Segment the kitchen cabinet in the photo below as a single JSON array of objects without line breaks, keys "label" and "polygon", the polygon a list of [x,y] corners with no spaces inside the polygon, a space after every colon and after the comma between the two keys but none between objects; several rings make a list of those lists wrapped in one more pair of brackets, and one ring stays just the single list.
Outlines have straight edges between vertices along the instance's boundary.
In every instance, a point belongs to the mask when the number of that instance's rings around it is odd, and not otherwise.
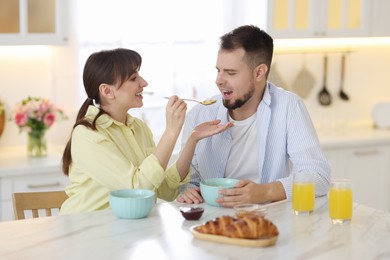
[{"label": "kitchen cabinet", "polygon": [[372,207],[387,211],[390,211],[390,153],[390,144],[385,145],[374,144],[370,145],[356,145],[334,148],[325,148],[324,151],[332,167],[332,178],[347,178],[352,180],[353,198],[354,201],[368,205]]},{"label": "kitchen cabinet", "polygon": [[331,37],[360,37],[369,36],[370,32],[370,0],[329,0],[325,1],[311,0],[268,0],[268,5],[267,32],[275,38],[308,38]]},{"label": "kitchen cabinet", "polygon": [[390,1],[386,0],[372,0],[371,3],[372,8],[371,9],[371,36],[377,36],[375,37],[386,36],[390,36],[390,25],[389,27],[390,21],[389,11],[390,9]]},{"label": "kitchen cabinet", "polygon": [[12,194],[15,192],[28,192],[47,191],[64,190],[65,187],[68,186],[68,180],[64,177],[60,171],[55,171],[50,173],[44,174],[37,174],[29,173],[15,177],[6,177],[0,179],[0,190],[1,202],[0,200],[1,207],[0,212],[2,221],[14,220],[14,216],[12,198]]},{"label": "kitchen cabinet", "polygon": [[61,45],[67,42],[67,26],[68,5],[69,1],[57,0],[2,0],[0,3],[0,45]]},{"label": "kitchen cabinet", "polygon": [[63,175],[61,167],[61,159],[62,153],[61,149],[49,148],[49,154],[47,157],[39,158],[28,158],[24,147],[13,147],[7,148],[1,147],[0,154],[0,220],[5,221],[14,220],[13,206],[12,201],[12,194],[15,192],[27,192],[46,191],[63,190],[70,184],[68,178]]}]

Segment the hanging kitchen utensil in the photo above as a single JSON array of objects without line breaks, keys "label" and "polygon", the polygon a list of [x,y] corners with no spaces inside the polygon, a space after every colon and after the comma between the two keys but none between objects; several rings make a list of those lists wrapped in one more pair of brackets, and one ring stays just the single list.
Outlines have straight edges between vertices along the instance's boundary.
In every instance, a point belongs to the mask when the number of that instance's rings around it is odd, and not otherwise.
[{"label": "hanging kitchen utensil", "polygon": [[274,63],[271,67],[269,75],[267,80],[271,82],[275,85],[279,87],[283,88],[287,90],[291,89],[289,88],[291,87],[287,86],[285,81],[281,75],[277,67],[277,63],[275,61]]},{"label": "hanging kitchen utensil", "polygon": [[324,106],[329,106],[331,103],[331,96],[326,86],[328,84],[326,83],[327,77],[327,57],[326,54],[324,58],[323,75],[323,87],[318,96],[319,103]]},{"label": "hanging kitchen utensil", "polygon": [[303,57],[303,65],[297,76],[294,81],[292,88],[293,92],[299,95],[300,97],[305,98],[309,95],[315,84],[315,78],[307,68],[306,65],[305,57]]},{"label": "hanging kitchen utensil", "polygon": [[345,56],[343,53],[341,61],[341,67],[340,84],[340,88],[339,95],[341,99],[347,101],[349,100],[349,96],[345,93],[343,89],[344,85],[345,66]]}]

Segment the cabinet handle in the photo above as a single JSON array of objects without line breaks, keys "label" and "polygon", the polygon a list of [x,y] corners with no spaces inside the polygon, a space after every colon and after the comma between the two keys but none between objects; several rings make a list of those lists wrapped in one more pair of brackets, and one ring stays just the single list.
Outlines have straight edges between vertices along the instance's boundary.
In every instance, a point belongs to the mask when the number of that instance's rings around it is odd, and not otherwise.
[{"label": "cabinet handle", "polygon": [[353,153],[357,156],[366,156],[378,154],[380,152],[376,149],[370,149],[366,150],[357,150]]},{"label": "cabinet handle", "polygon": [[59,182],[53,182],[55,183],[39,184],[29,184],[26,186],[30,189],[37,189],[41,188],[56,187],[61,186],[61,183]]}]

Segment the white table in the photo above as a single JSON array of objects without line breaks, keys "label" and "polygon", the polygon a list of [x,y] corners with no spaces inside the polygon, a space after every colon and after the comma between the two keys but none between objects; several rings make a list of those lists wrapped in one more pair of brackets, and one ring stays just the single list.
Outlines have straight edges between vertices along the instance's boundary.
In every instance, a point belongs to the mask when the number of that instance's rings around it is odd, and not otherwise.
[{"label": "white table", "polygon": [[181,215],[178,208],[181,204],[175,202],[169,203],[159,201],[147,219],[131,220],[119,219],[109,210],[88,213],[6,222],[0,223],[0,259],[135,259],[278,259],[390,259],[390,214],[359,204],[354,204],[353,219],[351,225],[341,226],[333,226],[328,217],[328,203],[326,197],[316,198],[316,209],[313,215],[307,216],[294,216],[291,209],[291,202],[284,202],[273,205],[269,205],[267,217],[275,223],[280,233],[278,240],[274,246],[263,248],[254,248],[215,243],[194,238],[189,229],[192,225],[199,224],[220,215],[233,214],[233,210],[209,206],[202,204],[205,208],[205,213],[199,221],[187,221]]}]

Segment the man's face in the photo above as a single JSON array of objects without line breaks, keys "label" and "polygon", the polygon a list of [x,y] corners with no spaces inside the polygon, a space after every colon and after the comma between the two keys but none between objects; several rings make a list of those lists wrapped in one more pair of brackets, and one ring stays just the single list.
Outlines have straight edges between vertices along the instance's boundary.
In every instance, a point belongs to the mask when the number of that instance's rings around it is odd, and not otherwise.
[{"label": "man's face", "polygon": [[234,109],[242,107],[253,95],[255,91],[255,87],[253,81],[252,71],[245,62],[243,58],[245,53],[242,48],[232,51],[219,50],[218,54],[216,67],[218,72],[216,80],[216,83],[222,95],[223,103],[226,108],[234,110]]}]

